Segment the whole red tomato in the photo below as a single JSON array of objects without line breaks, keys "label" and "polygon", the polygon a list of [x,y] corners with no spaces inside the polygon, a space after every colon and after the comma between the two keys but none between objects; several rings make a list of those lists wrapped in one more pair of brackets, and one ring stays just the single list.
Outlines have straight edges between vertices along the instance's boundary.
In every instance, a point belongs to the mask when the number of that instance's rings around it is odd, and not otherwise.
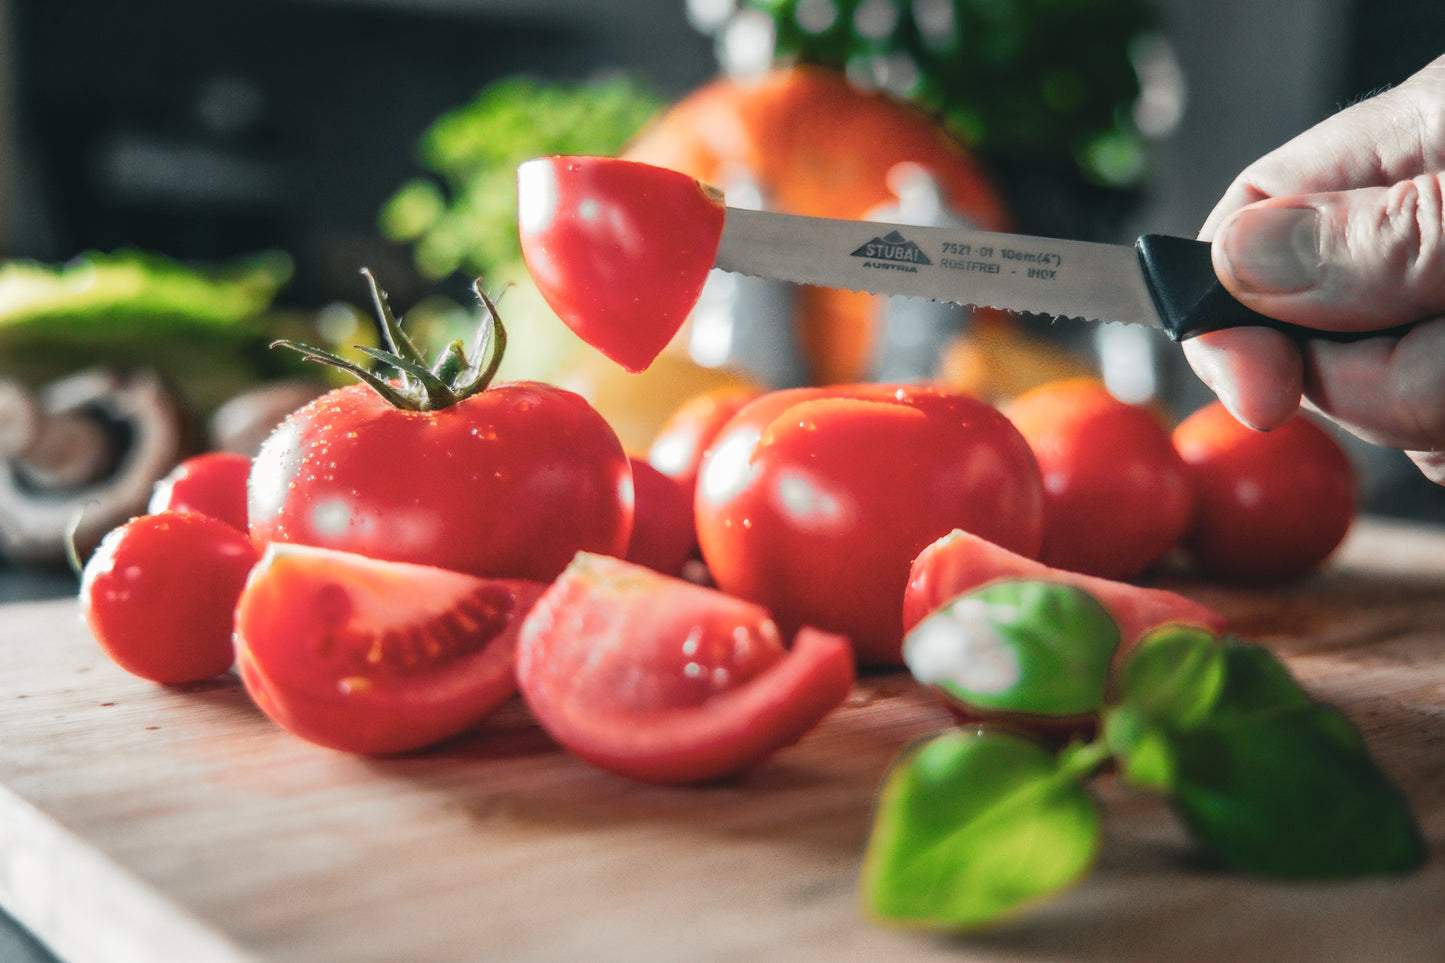
[{"label": "whole red tomato", "polygon": [[330,748],[367,755],[394,754],[424,747],[468,729],[515,693],[516,638],[523,618],[546,585],[523,580],[486,579],[434,567],[376,560],[350,553],[297,545],[273,545],[264,553],[235,606],[237,669],[248,692],[265,715],[296,735]]},{"label": "whole red tomato", "polygon": [[[628,548],[634,506],[630,464],[622,445],[604,418],[582,396],[544,383],[524,382],[490,385],[498,351],[488,369],[479,370],[464,359],[442,360],[431,366],[399,365],[404,377],[393,383],[356,370],[366,383],[335,389],[297,410],[268,438],[255,458],[249,481],[250,531],[257,542],[292,542],[353,552],[375,558],[431,565],[488,577],[551,580],[579,550],[622,555]],[[433,384],[412,372],[427,367],[458,373],[456,382]],[[406,341],[395,335],[393,349],[406,352]]]},{"label": "whole red tomato", "polygon": [[201,513],[165,511],[135,518],[109,532],[84,566],[79,595],[83,617],[94,638],[113,661],[132,674],[162,684],[180,684],[207,679],[227,671],[233,663],[233,609],[258,555],[247,535],[227,523]]},{"label": "whole red tomato", "polygon": [[1175,547],[1190,521],[1191,495],[1186,469],[1163,422],[1148,409],[1118,400],[1098,379],[1078,378],[1047,383],[1030,390],[1003,406],[1003,411],[1028,440],[1039,463],[1045,491],[1045,533],[1039,560],[1058,568],[1113,579],[1129,579],[1142,573]]},{"label": "whole red tomato", "polygon": [[203,453],[184,460],[155,485],[148,506],[148,513],[155,514],[166,510],[199,512],[226,522],[241,531],[247,531],[247,480],[251,465],[250,458],[239,453],[216,451]]},{"label": "whole red tomato", "polygon": [[807,624],[850,637],[862,663],[901,665],[902,601],[911,561],[926,545],[959,527],[1025,555],[1036,556],[1043,534],[1043,492],[1036,463],[1025,440],[1000,412],[980,400],[923,386],[855,385],[783,390],[767,394],[743,408],[717,435],[705,456],[694,508],[702,555],[719,588],[766,606],[788,631]]},{"label": "whole red tomato", "polygon": [[634,522],[626,559],[669,575],[680,575],[696,552],[696,536],[693,515],[693,490],[676,479],[661,472],[639,455],[631,458],[635,498]]},{"label": "whole red tomato", "polygon": [[695,305],[716,256],[725,213],[720,193],[677,171],[610,157],[550,157],[528,161],[518,168],[519,230],[523,257],[537,288],[554,311],[578,336],[630,371],[645,369],[674,336]]},{"label": "whole red tomato", "polygon": [[1314,569],[1330,555],[1346,535],[1356,513],[1357,483],[1353,465],[1339,442],[1309,416],[1302,413],[1269,433],[1242,426],[1219,402],[1212,402],[1186,418],[1173,432],[1174,443],[1188,466],[1195,497],[1194,519],[1184,541],[1185,550],[1204,573],[1226,580],[1250,583],[1271,583],[1292,579]]},{"label": "whole red tomato", "polygon": [[704,453],[715,436],[732,416],[761,394],[763,390],[747,386],[731,386],[701,393],[686,400],[666,419],[655,434],[647,453],[648,462],[663,473],[679,480],[691,490],[695,485]]}]

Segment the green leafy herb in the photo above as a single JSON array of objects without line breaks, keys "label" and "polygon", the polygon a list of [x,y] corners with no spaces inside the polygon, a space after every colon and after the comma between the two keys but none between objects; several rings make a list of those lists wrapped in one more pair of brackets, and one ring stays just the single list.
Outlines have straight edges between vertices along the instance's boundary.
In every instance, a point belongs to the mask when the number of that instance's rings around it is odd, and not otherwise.
[{"label": "green leafy herb", "polygon": [[1117,626],[1103,605],[1080,589],[1060,583],[1032,580],[1005,580],[956,599],[920,621],[905,638],[904,660],[919,681],[936,687],[961,706],[992,711],[1040,715],[1073,716],[1097,711],[1103,704],[1110,662],[1121,638]]},{"label": "green leafy herb", "polygon": [[[1201,631],[1169,631],[1146,640],[1125,669],[1122,704],[1111,713],[1104,732],[1128,781],[1166,793],[1198,841],[1217,858],[1238,869],[1285,878],[1325,878],[1408,871],[1421,865],[1426,847],[1404,799],[1374,763],[1354,726],[1334,708],[1313,701],[1268,650],[1228,637],[1217,641]],[[1163,670],[1171,661],[1177,668],[1172,677]]]},{"label": "green leafy herb", "polygon": [[[1046,582],[996,584],[951,601],[927,633],[968,632],[960,647],[1052,672],[1064,705],[1074,706],[1081,690],[1108,692],[1097,737],[1074,742],[1057,753],[1006,730],[950,731],[903,753],[888,774],[878,799],[862,877],[863,901],[880,919],[906,925],[963,930],[986,926],[1071,885],[1087,873],[1100,842],[1099,814],[1087,790],[1088,779],[1112,761],[1127,785],[1165,795],[1195,840],[1210,855],[1236,870],[1282,879],[1333,879],[1409,872],[1424,864],[1427,848],[1405,798],[1377,766],[1355,727],[1337,710],[1313,700],[1277,658],[1265,648],[1189,626],[1169,626],[1147,636],[1101,690],[1096,679],[1081,688],[1067,672],[1099,670],[1096,662],[1058,657],[1064,652],[1094,651],[1100,634],[1090,607]],[[1043,677],[1024,683],[1021,670],[1010,691],[1029,694],[1001,700],[1001,710],[1053,704]],[[970,690],[970,708],[988,710]]]},{"label": "green leafy herb", "polygon": [[829,65],[882,86],[938,115],[962,142],[1000,158],[1027,156],[1075,166],[1090,181],[1111,186],[1138,184],[1145,170],[1144,138],[1132,121],[1132,109],[1141,89],[1134,61],[1139,41],[1155,28],[1155,13],[1147,0],[949,0],[926,4],[877,5],[867,0],[842,0],[821,6],[804,0],[748,0],[745,7],[768,16],[775,26],[775,55]]},{"label": "green leafy herb", "polygon": [[0,375],[35,387],[89,365],[142,366],[157,370],[202,410],[266,378],[296,373],[300,366],[266,349],[276,335],[303,331],[308,325],[271,309],[278,292],[291,279],[292,263],[285,254],[269,253],[216,265],[197,266],[139,250],[88,252],[62,265],[20,259],[0,264]]},{"label": "green leafy herb", "polygon": [[1069,755],[1058,756],[1019,735],[1002,731],[969,732],[955,729],[907,751],[884,781],[862,873],[865,902],[871,912],[885,920],[939,928],[973,927],[993,922],[1078,881],[1090,870],[1099,849],[1102,833],[1097,805],[1082,783],[1078,766]]},{"label": "green leafy herb", "polygon": [[379,224],[385,237],[411,245],[418,269],[428,278],[443,278],[458,272],[492,279],[521,260],[516,221],[516,167],[525,159],[554,154],[616,154],[664,104],[633,78],[619,76],[586,83],[545,83],[524,77],[506,78],[486,87],[469,103],[441,116],[426,130],[419,145],[419,160],[431,176],[413,178],[402,185],[382,207]]}]

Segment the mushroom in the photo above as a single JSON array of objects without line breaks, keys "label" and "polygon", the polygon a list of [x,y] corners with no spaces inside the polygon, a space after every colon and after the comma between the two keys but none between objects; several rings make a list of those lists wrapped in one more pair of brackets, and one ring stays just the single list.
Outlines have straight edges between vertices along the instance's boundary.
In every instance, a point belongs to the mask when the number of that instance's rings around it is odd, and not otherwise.
[{"label": "mushroom", "polygon": [[154,483],[190,452],[190,434],[185,411],[154,371],[120,372],[94,368],[63,378],[33,393],[15,382],[0,383],[0,554],[15,562],[33,564],[62,562],[71,544],[82,556],[88,554],[107,530],[145,510]]}]

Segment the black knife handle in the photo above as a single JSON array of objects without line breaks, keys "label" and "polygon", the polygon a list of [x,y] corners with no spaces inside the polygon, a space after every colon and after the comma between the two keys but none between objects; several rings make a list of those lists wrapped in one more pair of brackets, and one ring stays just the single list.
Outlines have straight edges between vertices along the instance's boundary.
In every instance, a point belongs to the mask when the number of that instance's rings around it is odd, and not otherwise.
[{"label": "black knife handle", "polygon": [[1220,283],[1213,269],[1209,242],[1168,235],[1146,234],[1137,239],[1136,248],[1146,282],[1165,330],[1174,342],[1212,331],[1242,326],[1266,326],[1297,336],[1345,342],[1391,333],[1386,331],[1326,331],[1294,325],[1258,313],[1240,303]]}]

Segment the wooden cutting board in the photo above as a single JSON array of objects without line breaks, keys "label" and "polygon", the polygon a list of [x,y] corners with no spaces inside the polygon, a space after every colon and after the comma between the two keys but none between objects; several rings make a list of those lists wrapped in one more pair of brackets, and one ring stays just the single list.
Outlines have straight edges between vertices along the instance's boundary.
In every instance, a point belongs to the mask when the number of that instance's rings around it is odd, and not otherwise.
[{"label": "wooden cutting board", "polygon": [[948,726],[948,716],[901,673],[864,678],[848,702],[806,738],[739,782],[701,788],[649,788],[603,774],[559,751],[513,703],[479,733],[415,757],[371,761],[312,747],[269,724],[232,680],[171,692],[131,678],[108,663],[82,628],[72,599],[0,606],[0,903],[65,959],[76,961],[399,961],[978,960],[1438,961],[1445,958],[1445,530],[1365,520],[1324,572],[1298,585],[1264,592],[1179,586],[1233,616],[1238,634],[1275,647],[1314,693],[1346,710],[1410,798],[1433,849],[1429,865],[1408,878],[1325,885],[1284,885],[1223,874],[1202,861],[1161,801],[1100,781],[1109,829],[1103,858],[1091,877],[1062,897],[985,936],[948,938],[888,930],[866,920],[856,906],[855,880],[875,789],[891,758],[906,742]]}]

